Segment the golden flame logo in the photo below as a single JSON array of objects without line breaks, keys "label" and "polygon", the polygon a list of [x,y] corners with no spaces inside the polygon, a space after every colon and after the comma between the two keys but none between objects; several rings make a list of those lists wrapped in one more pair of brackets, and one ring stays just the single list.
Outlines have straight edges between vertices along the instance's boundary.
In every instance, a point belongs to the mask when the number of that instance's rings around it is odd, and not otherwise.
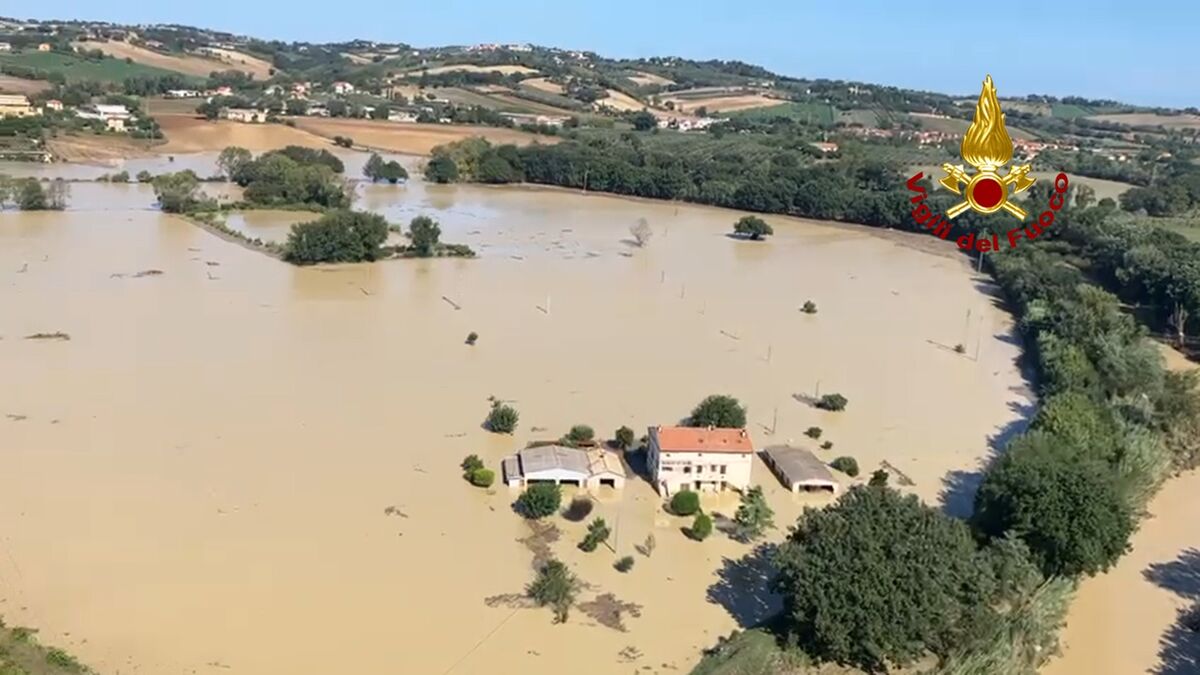
[{"label": "golden flame logo", "polygon": [[[964,160],[980,171],[972,176],[960,165],[943,164],[943,169],[947,175],[939,182],[950,191],[964,196],[964,201],[947,210],[946,215],[953,219],[968,209],[983,213],[991,213],[1002,209],[1024,221],[1026,211],[1009,201],[1009,197],[1028,189],[1036,180],[1029,176],[1030,164],[1014,167],[1003,177],[996,172],[1012,160],[1013,145],[1004,123],[1004,117],[992,79],[989,74],[985,79],[976,107],[974,119],[961,144],[961,153]],[[965,191],[959,187],[965,183]]]}]

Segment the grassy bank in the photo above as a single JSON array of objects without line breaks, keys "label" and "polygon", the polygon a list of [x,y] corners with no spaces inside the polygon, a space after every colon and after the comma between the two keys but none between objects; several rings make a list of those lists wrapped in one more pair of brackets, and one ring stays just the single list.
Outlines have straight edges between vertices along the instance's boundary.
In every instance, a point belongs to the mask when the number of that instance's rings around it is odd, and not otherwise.
[{"label": "grassy bank", "polygon": [[36,630],[22,627],[8,627],[0,620],[0,675],[86,675],[94,672],[66,652],[58,648],[43,646],[36,641]]}]

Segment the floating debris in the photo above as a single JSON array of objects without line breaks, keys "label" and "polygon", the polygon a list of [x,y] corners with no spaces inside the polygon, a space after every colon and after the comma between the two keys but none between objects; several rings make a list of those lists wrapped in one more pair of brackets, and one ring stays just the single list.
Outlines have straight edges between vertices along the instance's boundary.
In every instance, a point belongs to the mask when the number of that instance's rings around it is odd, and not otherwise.
[{"label": "floating debris", "polygon": [[27,415],[15,414],[6,414],[7,418],[12,421],[22,421],[28,419]]},{"label": "floating debris", "polygon": [[44,333],[40,332],[25,336],[25,340],[53,340],[68,341],[71,339],[70,335],[64,332],[59,331],[51,333]]}]

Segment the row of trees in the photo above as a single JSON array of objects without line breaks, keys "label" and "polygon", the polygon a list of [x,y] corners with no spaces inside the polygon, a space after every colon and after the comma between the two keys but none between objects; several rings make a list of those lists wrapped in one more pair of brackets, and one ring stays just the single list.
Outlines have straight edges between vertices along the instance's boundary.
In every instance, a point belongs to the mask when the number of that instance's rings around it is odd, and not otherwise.
[{"label": "row of trees", "polygon": [[256,158],[245,148],[228,147],[218,156],[218,168],[231,180],[244,188],[244,200],[261,205],[304,205],[341,209],[350,207],[352,191],[340,175],[344,172],[344,165],[340,159],[327,150],[317,150],[296,146],[288,146],[282,149],[266,152]]},{"label": "row of trees", "polygon": [[59,178],[44,185],[37,178],[11,178],[0,174],[0,209],[10,205],[23,210],[64,210],[69,193],[69,185]]}]

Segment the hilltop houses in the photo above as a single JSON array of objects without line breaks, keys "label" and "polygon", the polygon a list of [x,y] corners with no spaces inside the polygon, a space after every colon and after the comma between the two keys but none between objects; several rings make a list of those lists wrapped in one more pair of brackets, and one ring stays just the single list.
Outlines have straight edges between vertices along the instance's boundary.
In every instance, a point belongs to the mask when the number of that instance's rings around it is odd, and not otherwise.
[{"label": "hilltop houses", "polygon": [[343,81],[337,81],[332,84],[333,92],[338,95],[346,95],[354,92],[355,88],[351,83]]},{"label": "hilltop houses", "polygon": [[750,486],[754,446],[746,430],[709,427],[656,426],[649,428],[649,441],[647,453],[647,463],[655,489],[664,497],[683,490],[702,492],[719,492],[730,488],[744,490]]},{"label": "hilltop houses", "polygon": [[101,120],[109,131],[122,132],[126,130],[126,124],[133,115],[125,106],[117,105],[96,104],[87,109],[78,109],[75,114],[81,119]]}]

